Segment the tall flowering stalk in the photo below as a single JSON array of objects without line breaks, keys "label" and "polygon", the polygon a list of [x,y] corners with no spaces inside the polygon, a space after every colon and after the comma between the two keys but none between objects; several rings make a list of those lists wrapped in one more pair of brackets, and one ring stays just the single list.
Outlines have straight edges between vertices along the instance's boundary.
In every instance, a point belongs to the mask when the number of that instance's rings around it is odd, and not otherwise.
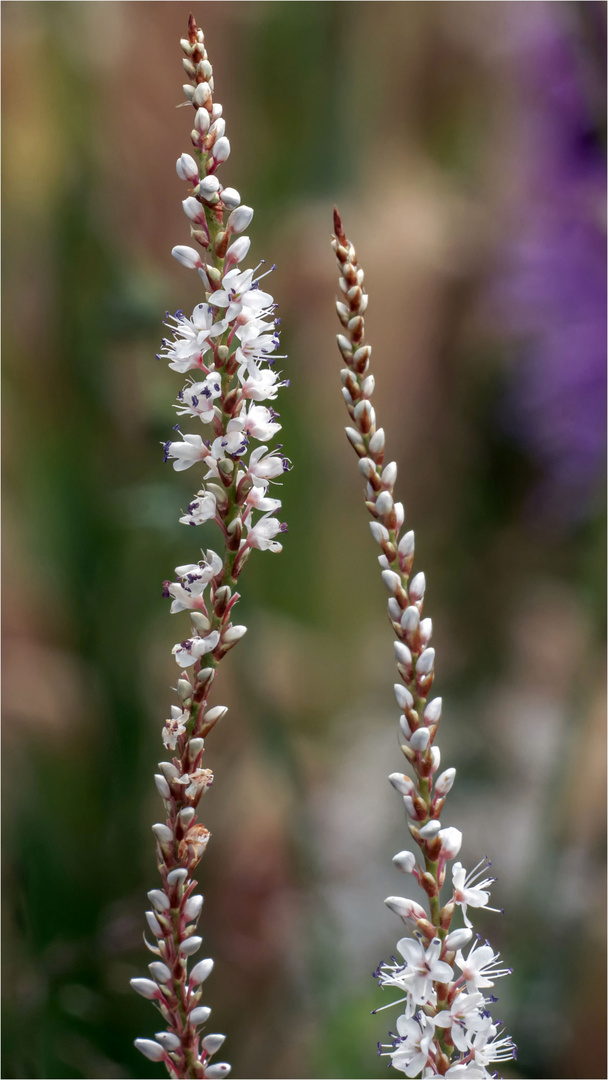
[{"label": "tall flowering stalk", "polygon": [[275,515],[282,503],[268,494],[270,482],[279,478],[290,465],[280,452],[265,445],[281,429],[274,410],[260,403],[274,399],[283,383],[273,366],[279,342],[272,295],[262,290],[255,270],[240,268],[251,242],[243,233],[253,218],[253,209],[242,205],[238,191],[221,185],[216,172],[231,152],[221,105],[213,100],[214,80],[202,33],[190,15],[187,38],[181,40],[188,82],[182,89],[194,108],[193,156],[184,152],[177,161],[177,174],[191,189],[182,203],[196,247],[176,246],[171,253],[184,266],[198,271],[206,295],[188,318],[181,310],[166,319],[173,338],[163,340],[160,357],[187,380],[177,396],[177,414],[203,424],[206,434],[184,433],[164,444],[165,457],[177,471],[203,466],[206,470],[200,488],[179,521],[194,526],[213,520],[219,528],[221,551],[208,550],[202,559],[176,568],[176,580],[164,582],[164,595],[171,600],[171,613],[188,612],[190,626],[172,651],[179,668],[176,703],[162,731],[163,743],[173,756],[160,764],[155,780],[167,817],[153,826],[161,885],[148,893],[152,908],[145,915],[155,943],[147,946],[156,958],[149,966],[150,978],[131,979],[134,989],[157,1005],[167,1027],[152,1039],[136,1039],[136,1045],[149,1060],[164,1062],[171,1078],[227,1077],[230,1065],[209,1062],[224,1042],[224,1035],[199,1033],[212,1011],[201,1004],[202,986],[214,966],[211,957],[187,966],[203,944],[196,928],[203,902],[193,875],[211,834],[197,818],[198,803],[213,781],[213,773],[202,765],[206,737],[228,710],[222,705],[208,706],[220,659],[245,635],[246,627],[232,623],[238,577],[253,548],[280,552],[277,536],[286,528]]},{"label": "tall flowering stalk", "polygon": [[[414,532],[401,533],[404,521],[404,507],[392,497],[398,469],[394,461],[384,466],[385,431],[378,427],[371,400],[375,377],[369,373],[371,350],[364,337],[364,315],[368,300],[355,249],[345,236],[339,214],[335,210],[332,246],[338,259],[342,297],[335,305],[344,330],[336,339],[346,366],[341,373],[345,402],[353,424],[345,431],[359,458],[359,469],[366,482],[366,505],[372,517],[371,532],[383,551],[379,559],[384,583],[389,593],[388,615],[396,637],[394,648],[400,681],[395,684],[395,695],[402,714],[399,721],[400,743],[412,775],[396,772],[388,778],[404,801],[409,831],[418,849],[418,855],[404,849],[393,860],[398,869],[413,877],[426,895],[429,911],[414,900],[392,895],[384,902],[402,919],[410,933],[396,943],[401,958],[380,965],[375,974],[381,987],[395,988],[400,995],[393,1004],[405,1005],[391,1043],[379,1046],[379,1054],[390,1057],[392,1066],[409,1077],[489,1077],[488,1066],[516,1056],[512,1040],[501,1033],[488,1008],[497,998],[483,996],[496,979],[509,973],[488,943],[474,942],[469,910],[488,906],[490,886],[495,879],[486,876],[489,864],[485,858],[468,874],[460,862],[454,862],[446,890],[447,867],[459,853],[463,836],[457,828],[441,825],[444,802],[455,781],[455,768],[440,772],[440,752],[435,741],[442,710],[441,698],[428,699],[434,678],[435,651],[430,645],[432,619],[422,617],[426,582],[422,571],[410,578],[414,557]],[[461,909],[464,927],[451,928],[456,908]]]}]

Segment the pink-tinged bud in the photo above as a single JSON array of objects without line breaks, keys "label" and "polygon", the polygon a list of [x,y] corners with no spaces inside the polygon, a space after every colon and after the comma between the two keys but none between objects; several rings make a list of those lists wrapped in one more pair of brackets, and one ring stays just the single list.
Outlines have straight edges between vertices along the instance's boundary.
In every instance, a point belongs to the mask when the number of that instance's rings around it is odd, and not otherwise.
[{"label": "pink-tinged bud", "polygon": [[212,95],[211,89],[208,82],[202,82],[197,84],[192,95],[192,101],[199,108],[208,102]]},{"label": "pink-tinged bud", "polygon": [[186,828],[190,825],[195,816],[195,812],[194,808],[190,807],[186,807],[180,811],[179,815],[179,819],[182,825]]},{"label": "pink-tinged bud", "polygon": [[391,494],[387,491],[382,491],[378,496],[376,500],[376,508],[379,514],[383,517],[389,513],[393,508],[394,503]]},{"label": "pink-tinged bud", "polygon": [[188,871],[182,866],[171,871],[167,876],[167,881],[170,886],[174,886],[183,883],[188,878]]},{"label": "pink-tinged bud", "polygon": [[420,623],[420,617],[418,608],[414,605],[410,605],[405,610],[401,618],[401,624],[405,632],[414,633],[418,630]]},{"label": "pink-tinged bud", "polygon": [[192,101],[194,93],[194,87],[190,84],[183,84],[182,89],[187,100]]},{"label": "pink-tinged bud", "polygon": [[230,264],[235,265],[241,262],[247,255],[251,242],[249,237],[241,236],[228,247],[226,254],[226,265]]},{"label": "pink-tinged bud", "polygon": [[214,965],[214,961],[210,958],[206,958],[206,959],[199,961],[192,970],[190,974],[190,983],[197,984],[204,982],[210,974]]},{"label": "pink-tinged bud", "polygon": [[130,984],[134,990],[142,996],[151,1000],[159,997],[161,995],[157,984],[150,979],[142,978],[131,978]]},{"label": "pink-tinged bud", "polygon": [[415,786],[411,779],[406,775],[395,772],[395,773],[390,774],[388,778],[392,786],[403,796],[411,796],[415,791]]},{"label": "pink-tinged bud", "polygon": [[423,572],[419,572],[413,577],[409,587],[410,598],[415,601],[419,601],[423,599],[426,586],[426,580]]},{"label": "pink-tinged bud", "polygon": [[453,786],[456,774],[456,768],[447,768],[437,779],[434,788],[435,795],[442,797],[448,794]]},{"label": "pink-tinged bud", "polygon": [[222,643],[234,645],[244,636],[247,631],[246,627],[242,625],[237,625],[229,628],[222,634]]},{"label": "pink-tinged bud", "polygon": [[364,433],[368,433],[375,425],[375,411],[368,400],[362,400],[355,406],[354,413],[354,418]]},{"label": "pink-tinged bud", "polygon": [[173,248],[171,253],[176,260],[184,266],[191,269],[202,267],[203,263],[197,251],[191,247],[179,245]]},{"label": "pink-tinged bud", "polygon": [[338,346],[344,358],[352,361],[353,351],[350,341],[343,335],[339,334],[337,337]]},{"label": "pink-tinged bud", "polygon": [[402,733],[408,744],[411,738],[412,732],[409,724],[407,719],[405,715],[401,715],[399,721],[399,726]]},{"label": "pink-tinged bud", "polygon": [[198,183],[199,179],[199,173],[198,166],[194,158],[187,153],[183,153],[177,160],[176,165],[176,170],[179,178],[194,184]]},{"label": "pink-tinged bud", "polygon": [[198,917],[203,905],[203,895],[197,894],[189,897],[183,907],[183,913],[187,921],[192,921]]},{"label": "pink-tinged bud", "polygon": [[160,774],[155,774],[154,778],[158,791],[162,798],[168,800],[171,796],[169,785],[164,777]]},{"label": "pink-tinged bud", "polygon": [[196,224],[206,224],[205,211],[201,203],[195,197],[191,196],[182,201],[182,207],[187,217]]},{"label": "pink-tinged bud", "polygon": [[368,524],[370,524],[370,530],[374,539],[380,544],[389,540],[389,532],[380,522],[373,521]]},{"label": "pink-tinged bud", "polygon": [[226,127],[226,123],[223,118],[219,118],[213,122],[209,130],[210,139],[217,139],[225,134]]},{"label": "pink-tinged bud", "polygon": [[375,379],[372,373],[363,380],[361,387],[361,392],[365,398],[370,398],[374,392],[375,386]]},{"label": "pink-tinged bud", "polygon": [[350,427],[346,427],[345,430],[346,435],[349,441],[358,452],[364,451],[364,445],[360,433],[355,429]]},{"label": "pink-tinged bud", "polygon": [[212,112],[211,114],[214,121],[221,116],[223,111],[223,106],[218,102],[214,102],[212,108]]},{"label": "pink-tinged bud", "polygon": [[196,936],[191,936],[180,943],[179,949],[182,954],[186,956],[190,956],[196,953],[202,944],[202,937]]},{"label": "pink-tinged bud", "polygon": [[157,937],[163,936],[163,930],[153,911],[146,911],[145,916],[149,927],[154,935]]},{"label": "pink-tinged bud", "polygon": [[[408,689],[400,683],[395,683],[394,688],[395,696],[400,709],[404,710],[413,706],[413,699],[412,695]],[[406,657],[406,649],[409,654],[407,647],[402,645],[398,655]],[[395,652],[397,653],[396,645],[402,643],[395,643]],[[411,665],[411,653],[408,660]],[[407,660],[405,660],[404,666],[407,666]]]},{"label": "pink-tinged bud", "polygon": [[210,116],[208,110],[205,108],[200,108],[196,110],[194,124],[197,131],[204,135],[208,132],[210,124]]},{"label": "pink-tinged bud", "polygon": [[369,443],[369,448],[372,453],[379,454],[384,450],[385,442],[385,434],[383,429],[379,428],[371,437]]},{"label": "pink-tinged bud", "polygon": [[429,729],[425,727],[419,727],[412,735],[410,741],[410,747],[417,752],[423,752],[428,746],[430,735]]},{"label": "pink-tinged bud", "polygon": [[[203,721],[205,724],[210,723],[214,724],[218,722],[226,715],[228,708],[224,706],[218,705],[207,711],[203,717]],[[242,629],[244,634],[246,628],[239,627],[238,629]],[[238,628],[232,627],[233,630]]]},{"label": "pink-tinged bud", "polygon": [[389,569],[390,565],[387,557],[383,554],[384,555],[378,556],[378,560],[379,564],[382,569]]},{"label": "pink-tinged bud", "polygon": [[162,984],[166,984],[170,982],[172,977],[171,972],[168,966],[162,962],[156,961],[148,965],[149,970],[155,980]]},{"label": "pink-tinged bud", "polygon": [[440,697],[435,698],[426,705],[424,712],[424,720],[426,724],[437,724],[441,718],[442,708],[442,698]]},{"label": "pink-tinged bud", "polygon": [[162,912],[170,909],[170,902],[167,896],[163,891],[156,889],[149,891],[147,895],[150,901],[157,910]]},{"label": "pink-tinged bud", "polygon": [[401,580],[398,574],[393,571],[382,571],[382,579],[388,591],[393,594],[397,592],[397,590],[401,588]]},{"label": "pink-tinged bud", "polygon": [[239,192],[233,188],[227,187],[222,190],[221,197],[225,207],[230,210],[236,209],[241,204],[241,198]]},{"label": "pink-tinged bud", "polygon": [[412,873],[416,866],[416,857],[411,851],[401,851],[394,856],[392,861],[398,869],[405,873]]},{"label": "pink-tinged bud", "polygon": [[211,1009],[208,1007],[201,1006],[203,1007],[197,1007],[190,1012],[189,1017],[190,1022],[195,1025],[199,1025],[206,1022],[211,1014]]},{"label": "pink-tinged bud", "polygon": [[220,186],[218,178],[212,174],[211,176],[207,176],[202,179],[199,186],[199,193],[202,199],[210,200],[214,195],[218,194]]},{"label": "pink-tinged bud", "polygon": [[422,643],[425,644],[429,641],[432,635],[432,619],[426,618],[420,621],[420,632]]},{"label": "pink-tinged bud", "polygon": [[384,902],[391,910],[404,919],[428,919],[425,910],[418,904],[414,901],[403,897],[392,896],[385,899]]},{"label": "pink-tinged bud", "polygon": [[228,227],[234,232],[239,233],[248,227],[252,220],[254,212],[252,208],[247,206],[240,206],[231,213],[228,219]]},{"label": "pink-tinged bud", "polygon": [[403,558],[407,558],[413,554],[415,543],[414,532],[410,530],[402,538],[399,543],[398,548],[399,555]]},{"label": "pink-tinged bud", "polygon": [[225,1041],[225,1035],[217,1033],[218,1034],[210,1034],[204,1037],[202,1041],[202,1048],[210,1055],[215,1054],[221,1047]]},{"label": "pink-tinged bud", "polygon": [[219,1080],[219,1078],[223,1078],[228,1076],[231,1070],[231,1066],[227,1063],[223,1063],[223,1062],[207,1066],[205,1070],[205,1077],[209,1080]]},{"label": "pink-tinged bud", "polygon": [[395,462],[391,462],[386,465],[381,475],[381,480],[384,485],[392,487],[395,483],[397,478],[397,465]]},{"label": "pink-tinged bud", "polygon": [[406,812],[409,817],[414,820],[418,820],[418,819],[413,799],[410,795],[404,795],[403,799]]},{"label": "pink-tinged bud", "polygon": [[396,502],[394,505],[395,516],[396,520],[395,528],[398,533],[403,525],[405,514],[404,508],[402,502]]},{"label": "pink-tinged bud", "polygon": [[416,673],[420,675],[428,675],[433,670],[435,655],[435,651],[433,648],[429,647],[420,654],[416,663]]},{"label": "pink-tinged bud", "polygon": [[178,778],[180,774],[178,770],[173,763],[169,762],[159,762],[159,768],[163,774],[168,780],[172,780]]},{"label": "pink-tinged bud", "polygon": [[419,836],[426,840],[431,840],[438,834],[441,828],[440,822],[432,819],[419,829]]},{"label": "pink-tinged bud", "polygon": [[221,163],[227,160],[230,154],[230,143],[227,137],[223,136],[218,138],[214,144],[212,151],[213,157],[216,162]]},{"label": "pink-tinged bud", "polygon": [[204,748],[204,739],[200,738],[195,739],[191,739],[189,743],[188,750],[189,757],[190,761],[194,761],[198,755]]},{"label": "pink-tinged bud", "polygon": [[433,746],[430,751],[431,755],[431,775],[437,772],[440,766],[441,757],[441,753],[439,747]]},{"label": "pink-tinged bud", "polygon": [[453,826],[440,831],[438,835],[441,842],[441,848],[440,857],[445,860],[450,860],[456,857],[460,850],[462,843],[462,832]]},{"label": "pink-tinged bud", "polygon": [[[412,656],[411,651],[408,646],[401,642],[394,642],[394,650],[397,663],[409,670],[412,665]],[[413,707],[413,698],[411,694],[406,688],[402,688],[407,695],[406,700],[408,707]],[[399,610],[398,615],[401,613]]]},{"label": "pink-tinged bud", "polygon": [[166,1053],[163,1047],[153,1040],[139,1038],[134,1040],[135,1047],[148,1059],[155,1062],[160,1062],[166,1057]]}]

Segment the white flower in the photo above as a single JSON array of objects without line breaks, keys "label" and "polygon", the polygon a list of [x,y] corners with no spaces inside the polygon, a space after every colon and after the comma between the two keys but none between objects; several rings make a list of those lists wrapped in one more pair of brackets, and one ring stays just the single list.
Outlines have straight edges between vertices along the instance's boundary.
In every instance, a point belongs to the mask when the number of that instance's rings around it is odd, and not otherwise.
[{"label": "white flower", "polygon": [[164,728],[162,730],[162,738],[165,745],[168,749],[174,750],[176,746],[177,740],[186,730],[185,724],[189,717],[189,713],[176,706],[171,706],[171,718],[166,720]]},{"label": "white flower", "polygon": [[239,416],[230,420],[227,426],[227,432],[236,431],[241,431],[251,436],[257,440],[270,440],[281,429],[281,425],[273,421],[276,415],[272,409],[257,405],[250,405],[247,411],[243,411]]},{"label": "white flower", "polygon": [[243,323],[252,318],[260,317],[262,311],[271,310],[274,303],[273,297],[257,288],[257,283],[253,279],[253,270],[241,271],[235,268],[223,276],[222,283],[223,288],[212,293],[209,299],[209,303],[217,306],[226,308],[226,318],[228,322],[232,322],[240,316]]},{"label": "white flower", "polygon": [[174,470],[182,471],[209,456],[209,450],[203,441],[200,435],[192,434],[185,434],[182,442],[169,440],[164,445],[164,460],[174,459]]},{"label": "white flower", "polygon": [[450,965],[439,959],[442,949],[442,942],[436,937],[426,951],[420,941],[409,938],[402,938],[396,946],[406,962],[404,977],[407,981],[407,987],[418,1004],[426,1004],[429,1000],[433,991],[433,982],[449,983],[453,976],[453,971]]},{"label": "white flower", "polygon": [[404,1073],[408,1077],[416,1077],[426,1066],[434,1034],[434,1025],[432,1019],[421,1012],[414,1020],[401,1015],[396,1022],[399,1039],[395,1041],[395,1049],[390,1053],[392,1067]]},{"label": "white flower", "polygon": [[158,356],[169,361],[169,367],[183,374],[189,370],[203,367],[203,356],[211,347],[212,339],[222,335],[228,327],[226,320],[220,320],[214,323],[214,311],[208,304],[201,304],[195,307],[190,320],[180,310],[173,316],[168,316],[176,325],[166,320],[165,325],[174,333],[174,341],[163,339],[161,351]]},{"label": "white flower", "polygon": [[264,513],[277,511],[281,506],[281,500],[268,497],[266,495],[268,484],[253,487],[246,496],[246,504],[250,511],[254,509]]},{"label": "white flower", "polygon": [[464,1053],[469,1051],[471,1044],[468,1034],[472,1034],[480,1031],[486,1026],[480,1012],[481,1005],[485,1002],[481,993],[470,993],[460,992],[454,1000],[449,1010],[443,1010],[434,1017],[435,1024],[440,1027],[450,1028],[451,1037],[457,1049]]},{"label": "white flower", "polygon": [[205,605],[203,599],[204,592],[208,583],[221,572],[223,564],[221,559],[214,551],[208,551],[208,561],[202,561],[197,564],[189,564],[177,567],[175,571],[181,583],[165,582],[164,589],[165,596],[173,598],[170,611],[174,613],[184,610],[205,610]]},{"label": "white flower", "polygon": [[278,554],[282,549],[282,545],[273,539],[280,532],[284,532],[286,528],[277,518],[271,517],[270,512],[263,515],[253,527],[249,530],[246,542],[246,546],[262,550],[269,550]]},{"label": "white flower", "polygon": [[258,363],[262,362],[265,358],[275,352],[281,343],[277,332],[272,325],[261,319],[255,318],[237,328],[236,334],[239,339],[240,344],[236,351],[236,359],[241,364],[246,364],[250,373],[254,375]]},{"label": "white flower", "polygon": [[246,452],[248,444],[248,437],[243,431],[241,426],[236,426],[230,429],[231,420],[227,427],[226,434],[215,439],[211,447],[211,453],[213,458],[218,461],[228,455],[233,457],[240,456]]},{"label": "white flower", "polygon": [[253,480],[254,484],[259,484],[271,479],[275,479],[290,467],[289,463],[286,459],[272,452],[267,455],[268,447],[264,445],[255,449],[252,453],[249,460],[248,471]]},{"label": "white flower", "polygon": [[180,523],[196,526],[213,519],[216,515],[216,499],[213,494],[202,490],[199,494],[188,506],[188,513],[179,519]]},{"label": "white flower", "polygon": [[268,368],[251,370],[244,365],[238,370],[238,377],[241,384],[241,393],[242,397],[256,401],[274,400],[280,388],[288,385],[288,381],[281,381],[278,373]]},{"label": "white flower", "polygon": [[[461,905],[464,921],[467,927],[471,927],[471,922],[467,915],[467,906],[476,907],[486,907],[490,896],[487,887],[494,883],[495,878],[487,878],[481,881],[476,880],[485,872],[486,862],[484,858],[467,877],[466,871],[460,862],[456,862],[452,869],[453,891],[454,903]],[[496,911],[497,909],[489,908],[488,910]]]},{"label": "white flower", "polygon": [[174,782],[186,786],[185,793],[186,797],[193,800],[210,787],[214,778],[211,770],[200,768],[191,773],[182,775]]},{"label": "white flower", "polygon": [[203,423],[210,423],[214,417],[213,401],[221,396],[222,389],[221,384],[221,376],[216,372],[212,370],[203,382],[192,382],[183,387],[178,395],[179,405],[175,406],[178,415],[187,415],[198,416]]},{"label": "white flower", "polygon": [[213,631],[204,637],[196,637],[184,640],[173,647],[172,652],[175,657],[177,664],[181,667],[187,667],[192,665],[205,654],[212,651],[219,642],[220,636],[219,631]]},{"label": "white flower", "polygon": [[499,953],[495,954],[488,943],[478,948],[478,942],[475,942],[469,952],[468,956],[465,961],[461,949],[457,952],[455,961],[462,972],[463,977],[467,984],[467,990],[477,990],[494,986],[493,979],[512,973],[510,969],[499,968]]}]

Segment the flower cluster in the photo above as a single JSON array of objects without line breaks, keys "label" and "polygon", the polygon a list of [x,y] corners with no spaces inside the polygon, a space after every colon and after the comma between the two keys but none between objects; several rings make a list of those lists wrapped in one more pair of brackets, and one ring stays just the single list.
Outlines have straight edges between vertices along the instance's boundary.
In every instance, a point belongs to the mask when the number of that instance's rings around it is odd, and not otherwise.
[{"label": "flower cluster", "polygon": [[164,456],[177,472],[204,465],[198,491],[179,520],[191,526],[214,520],[220,531],[223,553],[209,549],[200,561],[176,567],[174,581],[165,581],[163,593],[171,602],[171,614],[188,613],[190,624],[186,635],[172,650],[180,672],[176,687],[179,704],[173,705],[162,731],[163,742],[173,759],[161,762],[155,780],[167,816],[153,827],[163,888],[148,893],[152,908],[145,915],[156,944],[146,944],[156,958],[149,966],[150,978],[132,979],[133,989],[156,1003],[167,1027],[153,1039],[136,1039],[136,1045],[148,1059],[164,1063],[171,1077],[214,1078],[228,1076],[230,1065],[210,1062],[224,1041],[224,1035],[199,1033],[211,1010],[201,1005],[202,985],[214,966],[210,957],[187,967],[203,942],[196,929],[203,901],[192,874],[205,850],[211,834],[197,819],[198,802],[213,782],[213,773],[202,765],[206,736],[228,711],[223,705],[207,706],[219,662],[247,631],[230,620],[239,596],[235,590],[239,574],[253,549],[281,551],[277,537],[287,528],[276,515],[282,503],[268,491],[291,465],[279,448],[272,450],[267,445],[280,429],[275,410],[261,403],[274,400],[285,383],[274,368],[279,341],[274,299],[260,285],[263,274],[241,267],[251,243],[243,233],[254,216],[234,188],[223,187],[215,173],[231,152],[221,105],[213,100],[214,81],[201,30],[190,15],[187,38],[182,39],[183,65],[190,81],[182,89],[195,110],[191,140],[194,154],[183,153],[177,161],[177,175],[190,186],[183,206],[196,247],[176,246],[171,253],[186,267],[198,270],[206,294],[188,318],[181,310],[165,320],[172,337],[164,339],[159,356],[187,380],[177,395],[177,415],[203,424],[203,433],[181,433],[164,443]]},{"label": "flower cluster", "polygon": [[[385,434],[376,424],[375,411],[371,403],[375,378],[369,373],[371,349],[364,341],[364,317],[368,298],[362,287],[364,278],[353,246],[346,237],[336,210],[333,248],[339,261],[341,298],[336,307],[345,333],[338,335],[338,345],[346,365],[341,372],[345,402],[353,424],[345,431],[359,458],[359,469],[366,482],[366,505],[372,517],[371,532],[382,551],[379,560],[384,584],[389,594],[388,614],[396,639],[394,646],[399,679],[394,691],[401,713],[399,721],[400,746],[413,775],[394,773],[388,779],[403,799],[410,833],[420,852],[401,851],[393,859],[398,870],[412,876],[427,896],[429,911],[413,900],[393,895],[385,901],[411,931],[396,944],[401,958],[380,965],[374,974],[382,988],[394,988],[399,995],[392,1005],[405,1005],[391,1043],[379,1046],[379,1053],[390,1057],[392,1066],[409,1077],[490,1077],[489,1066],[514,1057],[515,1047],[492,1018],[489,1007],[497,998],[483,996],[497,978],[508,974],[489,944],[474,940],[468,909],[487,907],[493,878],[486,876],[487,860],[482,860],[469,875],[460,862],[452,862],[450,894],[441,899],[450,864],[460,852],[463,834],[456,828],[442,825],[443,806],[455,779],[455,768],[440,771],[440,752],[435,740],[442,712],[442,698],[428,699],[434,678],[435,650],[431,647],[432,621],[422,615],[426,583],[424,573],[411,574],[414,557],[414,532],[403,532],[404,507],[392,497],[398,469],[394,462],[384,465]],[[458,907],[466,926],[452,930],[452,919]]]}]

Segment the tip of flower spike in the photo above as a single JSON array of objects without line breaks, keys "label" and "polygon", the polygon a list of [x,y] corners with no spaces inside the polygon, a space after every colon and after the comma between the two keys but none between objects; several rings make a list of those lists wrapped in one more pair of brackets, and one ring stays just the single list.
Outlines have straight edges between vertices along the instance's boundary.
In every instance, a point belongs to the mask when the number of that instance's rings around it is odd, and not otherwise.
[{"label": "tip of flower spike", "polygon": [[342,224],[341,218],[337,207],[334,207],[333,215],[334,227],[336,237],[341,244],[346,244],[346,238]]}]

